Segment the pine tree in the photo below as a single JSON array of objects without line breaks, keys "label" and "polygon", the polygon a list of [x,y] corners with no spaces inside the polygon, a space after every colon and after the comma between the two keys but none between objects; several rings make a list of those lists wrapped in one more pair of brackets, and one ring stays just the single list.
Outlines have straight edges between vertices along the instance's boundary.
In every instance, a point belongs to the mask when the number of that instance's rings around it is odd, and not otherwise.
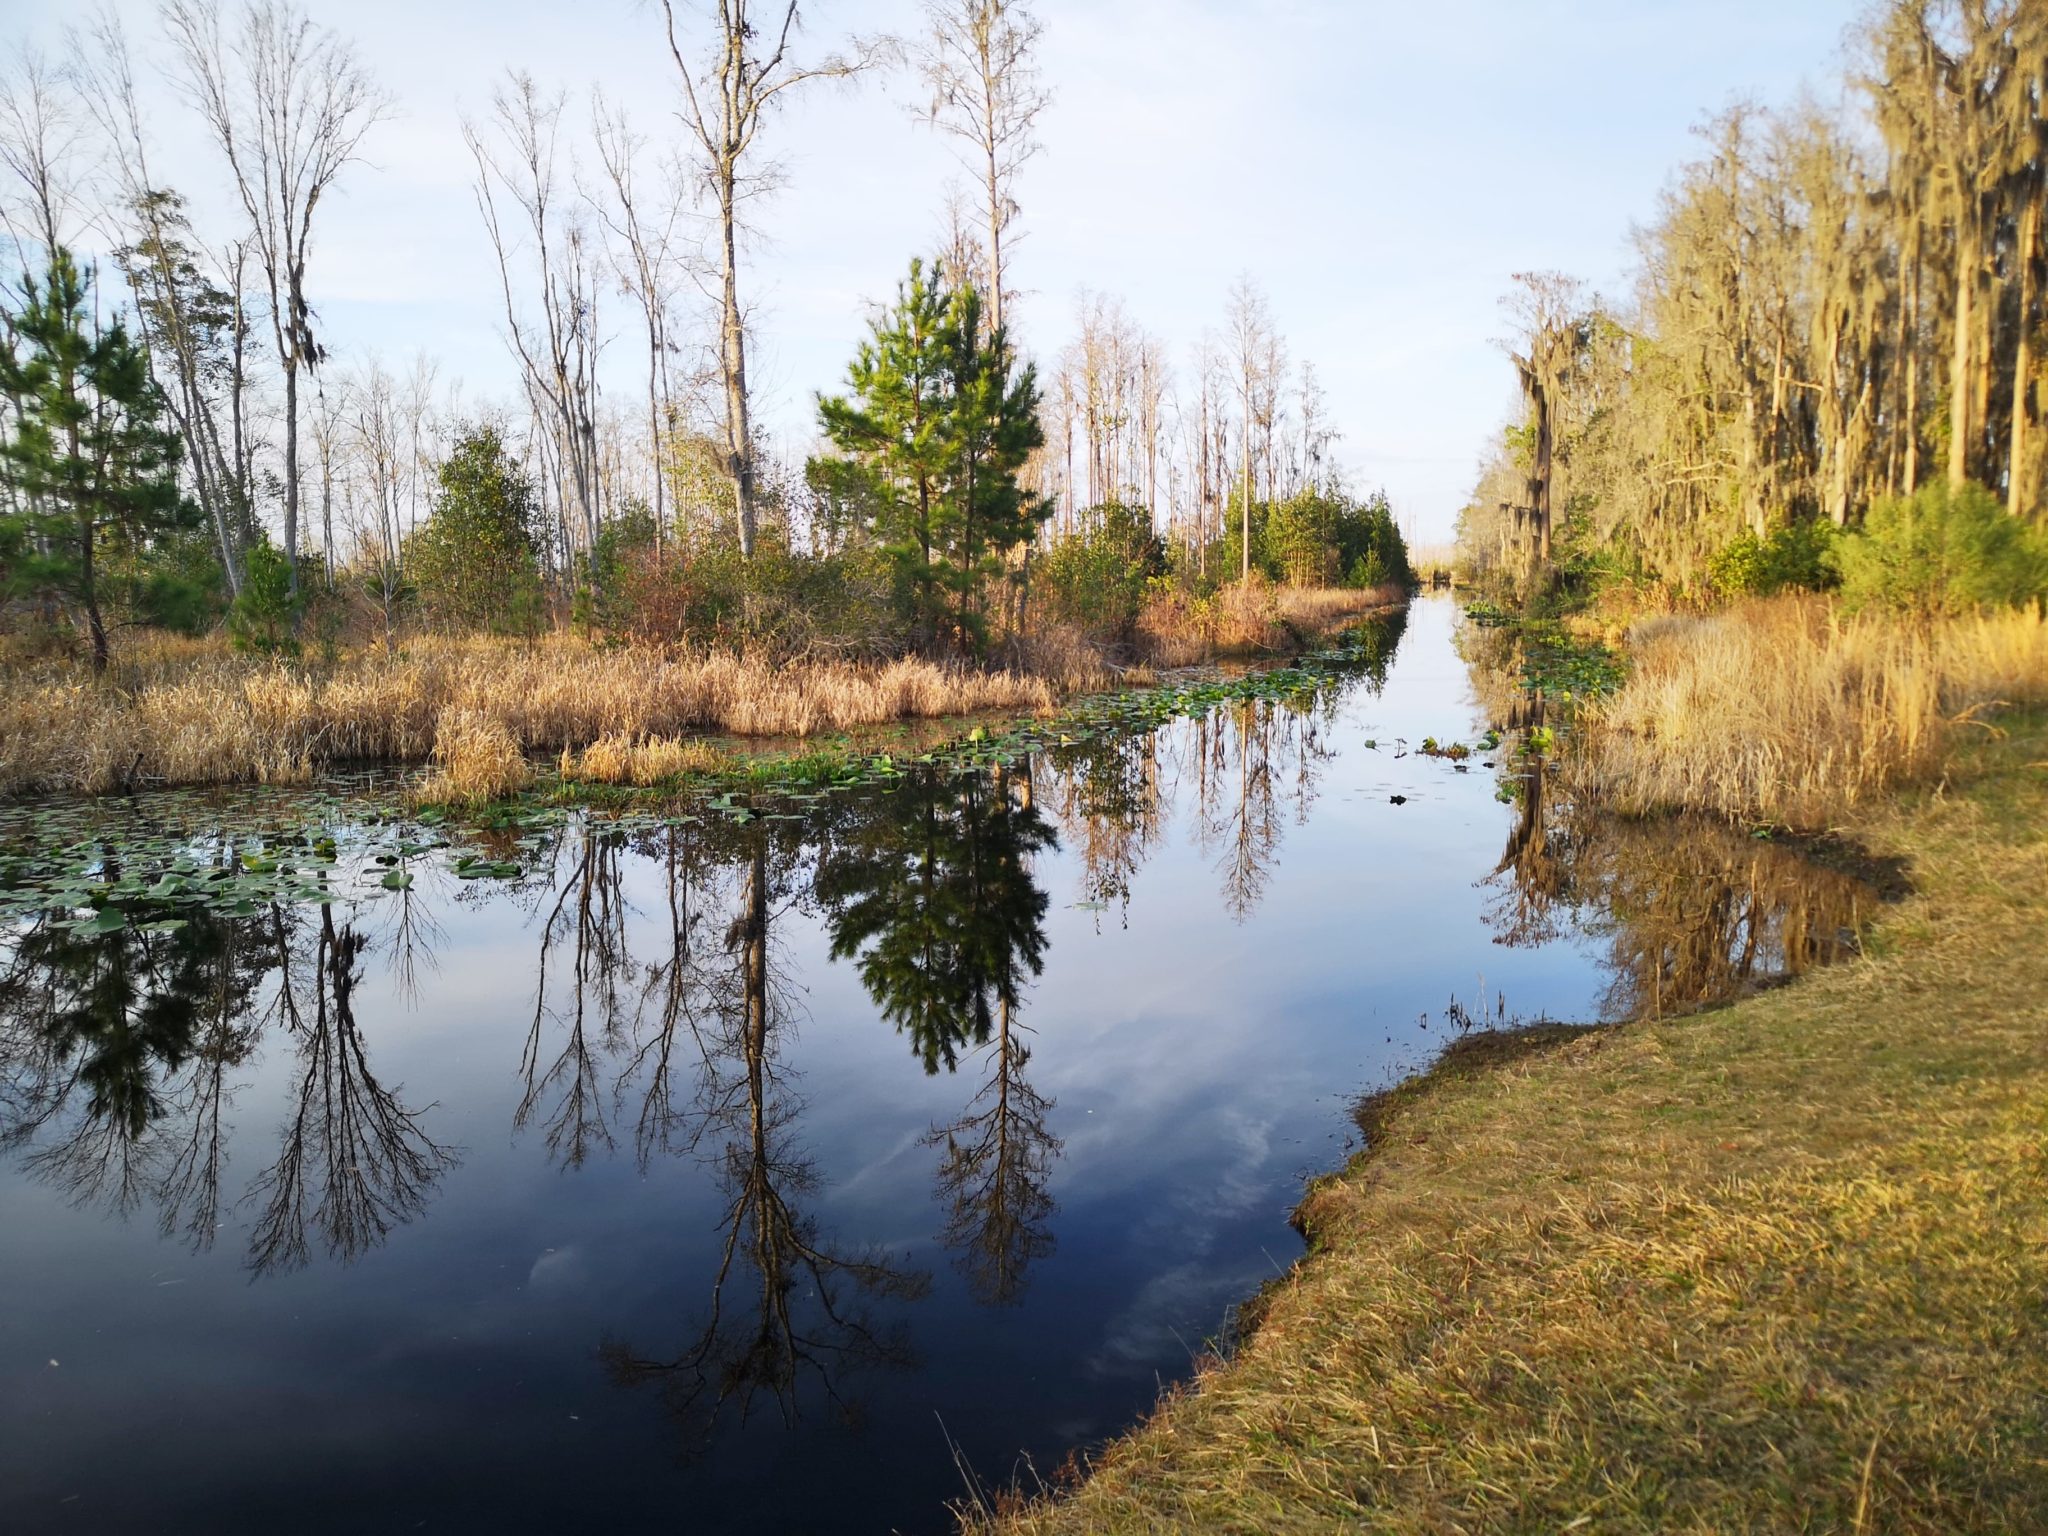
[{"label": "pine tree", "polygon": [[[917,643],[929,647],[946,640],[964,650],[977,650],[985,638],[984,584],[1001,573],[1001,554],[1028,538],[1045,516],[1044,504],[1017,482],[1026,457],[1042,443],[1034,370],[1016,371],[1007,339],[1000,329],[983,338],[979,295],[970,287],[950,288],[942,268],[914,260],[894,306],[876,319],[849,370],[850,395],[818,402],[823,430],[865,485],[866,495],[854,499],[870,510],[870,533],[892,560]],[[814,467],[812,479],[845,480]]]},{"label": "pine tree", "polygon": [[531,480],[507,453],[497,429],[486,426],[465,433],[438,471],[439,490],[430,519],[405,542],[402,564],[432,616],[452,628],[530,632],[542,617],[543,600],[536,532],[542,512]]},{"label": "pine tree", "polygon": [[12,404],[16,417],[0,448],[13,494],[0,516],[0,586],[13,595],[68,600],[84,610],[95,670],[104,670],[110,652],[101,601],[100,568],[111,547],[136,557],[154,542],[192,525],[194,515],[178,489],[179,439],[159,423],[163,404],[150,375],[145,352],[118,322],[102,326],[90,308],[91,277],[61,247],[52,253],[44,280],[22,277],[19,307],[6,314],[7,342],[0,349],[0,391]]}]

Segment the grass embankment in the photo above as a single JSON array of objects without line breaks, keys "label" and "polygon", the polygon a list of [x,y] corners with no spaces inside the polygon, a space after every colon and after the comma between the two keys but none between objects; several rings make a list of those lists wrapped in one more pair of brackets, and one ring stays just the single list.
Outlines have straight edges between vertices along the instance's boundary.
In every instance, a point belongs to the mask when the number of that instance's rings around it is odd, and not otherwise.
[{"label": "grass embankment", "polygon": [[1630,631],[1626,652],[1632,665],[1622,686],[1583,709],[1566,767],[1578,783],[1626,814],[1695,807],[1742,819],[1811,829],[1829,826],[1895,786],[1931,781],[1943,772],[1959,736],[1986,730],[1996,707],[2048,701],[2048,619],[2031,610],[1910,624],[1887,615],[1848,616],[1826,600],[1780,598],[1705,617],[1666,616],[1639,623]]},{"label": "grass embankment", "polygon": [[[802,739],[908,721],[1044,715],[1064,698],[1148,679],[1142,669],[1117,668],[1072,633],[1058,632],[1023,647],[1017,668],[984,668],[924,661],[771,660],[647,645],[602,646],[561,634],[533,641],[417,637],[394,656],[374,646],[305,664],[239,656],[221,643],[156,637],[132,643],[103,678],[72,661],[13,662],[0,668],[0,796],[56,792],[102,793],[146,785],[303,784],[336,763],[441,764],[449,792],[459,799],[510,793],[531,778],[530,759],[572,754],[572,771],[592,781],[636,783],[732,766],[732,755],[709,748],[700,736]],[[1251,628],[1212,617],[1177,641],[1199,651],[1242,634],[1291,649],[1400,595],[1260,589],[1245,600],[1266,618]]]},{"label": "grass embankment", "polygon": [[1260,1301],[1261,1324],[1229,1363],[1211,1364],[1060,1496],[965,1522],[988,1533],[1212,1531],[2007,1532],[2048,1529],[2048,919],[2048,714],[2009,715],[1965,747],[1944,791],[1864,804],[1853,826],[1872,850],[1906,858],[1917,893],[1883,917],[1863,958],[1731,1006],[1673,1022],[1460,1047],[1431,1075],[1372,1106],[1368,1151],[1303,1202],[1312,1253]]}]

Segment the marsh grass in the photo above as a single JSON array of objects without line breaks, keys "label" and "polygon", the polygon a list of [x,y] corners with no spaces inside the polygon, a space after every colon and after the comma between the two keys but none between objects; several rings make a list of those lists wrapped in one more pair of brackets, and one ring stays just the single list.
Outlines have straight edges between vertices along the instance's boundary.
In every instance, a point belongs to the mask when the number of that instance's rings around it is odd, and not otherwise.
[{"label": "marsh grass", "polygon": [[1894,786],[1933,779],[1944,770],[1960,737],[1994,727],[1998,708],[2048,700],[2048,623],[2034,611],[2004,611],[1916,625],[1881,615],[1850,616],[1822,600],[1784,598],[1750,603],[1711,617],[1662,615],[1636,625],[1627,647],[1633,665],[1623,686],[1586,708],[1567,768],[1581,786],[1627,814],[1693,807],[1747,820],[1808,828],[1830,826]]},{"label": "marsh grass", "polygon": [[672,783],[691,775],[717,772],[728,766],[728,757],[702,738],[659,736],[637,738],[620,732],[601,738],[579,753],[565,748],[558,768],[562,781],[642,787],[653,787]]},{"label": "marsh grass", "polygon": [[1219,588],[1212,596],[1199,599],[1178,591],[1161,594],[1148,603],[1139,618],[1134,639],[1139,656],[1156,667],[1192,666],[1222,656],[1289,654],[1346,623],[1399,604],[1407,595],[1397,585],[1366,589],[1278,587],[1256,576],[1249,585],[1233,584]]},{"label": "marsh grass", "polygon": [[424,640],[391,658],[372,650],[326,665],[296,665],[243,658],[219,646],[165,641],[131,650],[103,680],[67,663],[25,663],[0,671],[0,793],[104,792],[142,784],[305,783],[330,764],[360,761],[417,764],[437,755],[447,721],[449,741],[480,741],[478,720],[492,722],[522,753],[552,756],[612,738],[640,742],[710,730],[735,736],[805,738],[893,721],[996,712],[1036,714],[1051,710],[1064,690],[1110,686],[1116,675],[1069,658],[1056,680],[1012,670],[989,671],[909,659],[877,664],[829,661],[776,665],[722,653],[699,654],[637,646],[607,649],[560,637],[541,641]]},{"label": "marsh grass", "polygon": [[479,709],[458,707],[445,711],[438,719],[433,757],[437,772],[418,790],[418,798],[429,803],[474,804],[511,795],[532,783],[532,769],[519,742],[502,721]]},{"label": "marsh grass", "polygon": [[1856,830],[1872,849],[1910,860],[1918,895],[1887,912],[1864,958],[1686,1020],[1535,1040],[1527,1053],[1454,1052],[1434,1077],[1371,1106],[1366,1154],[1313,1188],[1301,1211],[1312,1253],[1263,1298],[1263,1320],[1230,1362],[1214,1361],[1054,1496],[1016,1498],[962,1513],[965,1527],[995,1536],[1139,1532],[1681,1532],[2000,1533],[2048,1528],[2048,1171],[2040,1152],[2048,1073],[2039,945],[2048,920],[2048,718],[2034,711],[1965,747],[1967,791],[1865,806]]}]

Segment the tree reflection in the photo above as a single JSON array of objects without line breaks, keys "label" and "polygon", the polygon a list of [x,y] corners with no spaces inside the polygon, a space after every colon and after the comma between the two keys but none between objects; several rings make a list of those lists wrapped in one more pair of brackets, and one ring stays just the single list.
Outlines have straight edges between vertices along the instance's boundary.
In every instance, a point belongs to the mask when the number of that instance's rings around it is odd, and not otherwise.
[{"label": "tree reflection", "polygon": [[[604,1114],[601,1065],[606,1049],[621,1040],[623,983],[630,959],[620,857],[624,842],[617,833],[587,823],[576,837],[556,840],[557,865],[567,862],[541,933],[533,1017],[520,1066],[524,1089],[514,1122],[521,1129],[539,1114],[550,1153],[566,1167],[580,1166],[593,1151],[609,1152],[615,1144]],[[549,1019],[550,961],[558,943],[567,942],[570,963],[566,1007],[553,1016],[563,1028],[559,1050],[544,1062],[544,1028]]]},{"label": "tree reflection", "polygon": [[928,1073],[956,1067],[961,1048],[989,1042],[999,1008],[1017,1004],[1023,978],[1042,969],[1047,898],[1030,873],[1028,858],[1053,844],[1053,833],[1038,810],[1013,799],[1008,779],[971,774],[913,779],[891,794],[893,815],[856,819],[829,848],[817,873],[816,894],[828,913],[834,958],[858,958],[858,972],[884,1017],[909,1036]]},{"label": "tree reflection", "polygon": [[1012,1002],[1001,1002],[995,1038],[987,1054],[989,1076],[960,1119],[927,1134],[926,1144],[945,1148],[936,1182],[947,1212],[942,1234],[977,1301],[1004,1305],[1019,1300],[1029,1264],[1050,1254],[1056,1246],[1050,1223],[1057,1207],[1049,1191],[1050,1172],[1062,1146],[1046,1124],[1054,1103],[1032,1087],[1025,1073],[1031,1053],[1023,1041]]},{"label": "tree reflection", "polygon": [[[351,1262],[424,1210],[432,1187],[458,1157],[428,1137],[420,1121],[423,1111],[409,1108],[373,1074],[353,1007],[368,939],[351,925],[336,926],[331,906],[320,905],[310,945],[295,950],[279,913],[279,933],[285,977],[287,1024],[299,1047],[291,1113],[281,1129],[278,1156],[255,1180],[249,1197],[259,1208],[251,1239],[250,1265],[257,1274],[297,1268],[308,1262],[314,1236],[341,1263]],[[300,1006],[298,986],[308,984],[313,995],[310,1008]]]},{"label": "tree reflection", "polygon": [[1304,823],[1316,796],[1319,771],[1332,755],[1322,739],[1320,713],[1337,698],[1332,690],[1306,700],[1247,698],[1213,712],[1195,723],[1193,755],[1197,796],[1197,840],[1206,849],[1215,853],[1225,906],[1234,921],[1246,922],[1262,901],[1276,863],[1282,837],[1283,811],[1290,801],[1294,821]]},{"label": "tree reflection", "polygon": [[315,1236],[340,1261],[352,1260],[423,1208],[430,1188],[454,1156],[427,1137],[414,1112],[374,1077],[352,1001],[367,940],[321,905],[309,939],[304,913],[274,905],[246,916],[223,915],[203,908],[136,901],[80,926],[62,914],[32,920],[14,935],[0,978],[0,1147],[28,1148],[24,1165],[80,1203],[104,1203],[124,1212],[153,1201],[162,1230],[201,1250],[212,1245],[233,1202],[224,1195],[231,1104],[237,1079],[266,1029],[276,1024],[298,1043],[300,1066],[278,1156],[245,1196],[259,1206],[249,1260],[258,1273],[305,1263]]},{"label": "tree reflection", "polygon": [[1049,750],[1054,812],[1082,863],[1084,900],[1100,908],[1116,905],[1127,920],[1132,881],[1160,834],[1163,802],[1159,733],[1111,732]]},{"label": "tree reflection", "polygon": [[[266,967],[250,963],[247,923],[139,904],[108,914],[126,922],[111,931],[49,915],[32,921],[16,936],[0,978],[0,1148],[32,1147],[25,1165],[79,1203],[104,1202],[126,1212],[152,1196],[166,1193],[175,1212],[196,1192],[203,1220],[217,1210],[222,1074],[246,1055],[252,1035],[240,1018]],[[183,1118],[190,1134],[181,1147],[163,1126]]]},{"label": "tree reflection", "polygon": [[1539,771],[1528,775],[1517,823],[1491,883],[1498,894],[1487,915],[1499,943],[1535,946],[1574,930],[1606,938],[1610,983],[1602,1008],[1608,1018],[1660,1017],[1710,1004],[1846,956],[1881,893],[1871,881],[1809,860],[1798,849],[1750,837],[1717,821],[1693,817],[1634,820],[1606,815],[1554,795],[1549,778]]},{"label": "tree reflection", "polygon": [[876,1319],[868,1309],[876,1300],[914,1300],[928,1289],[929,1277],[876,1253],[843,1251],[825,1240],[800,1203],[820,1189],[819,1172],[797,1144],[793,1126],[802,1103],[779,1056],[793,1007],[772,943],[773,915],[787,895],[789,861],[771,858],[771,833],[758,821],[743,830],[744,854],[720,963],[697,965],[686,972],[701,990],[696,1005],[667,1012],[656,1035],[672,1040],[676,1018],[687,1017],[703,1053],[692,1146],[716,1139],[714,1159],[725,1195],[719,1252],[707,1317],[688,1346],[672,1356],[647,1356],[616,1340],[600,1350],[616,1381],[655,1387],[686,1431],[686,1445],[699,1447],[728,1413],[744,1421],[763,1399],[773,1402],[786,1423],[800,1418],[803,1388],[813,1385],[842,1416],[856,1413],[844,1389],[848,1376],[863,1369],[911,1363],[905,1333]]}]

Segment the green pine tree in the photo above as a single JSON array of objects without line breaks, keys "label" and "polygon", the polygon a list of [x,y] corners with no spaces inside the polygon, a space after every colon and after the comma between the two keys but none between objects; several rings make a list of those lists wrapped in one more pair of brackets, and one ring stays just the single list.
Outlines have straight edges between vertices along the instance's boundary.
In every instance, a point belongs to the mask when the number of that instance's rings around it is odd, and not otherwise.
[{"label": "green pine tree", "polygon": [[811,481],[835,486],[835,506],[859,508],[871,521],[865,532],[888,554],[918,644],[976,650],[985,638],[986,587],[1001,571],[1001,555],[1030,535],[1045,514],[1040,500],[1023,489],[1016,478],[1030,452],[1042,443],[1034,370],[1017,371],[1004,333],[983,334],[980,299],[971,287],[949,288],[942,268],[914,260],[894,306],[875,320],[849,371],[850,394],[818,401],[823,430],[845,459],[829,467],[813,464]]},{"label": "green pine tree", "polygon": [[10,595],[73,603],[85,614],[95,670],[104,670],[110,652],[102,604],[101,568],[112,553],[133,565],[156,542],[193,525],[195,515],[178,488],[179,439],[161,424],[162,402],[148,370],[146,354],[118,321],[103,325],[90,307],[92,277],[62,248],[53,252],[44,280],[23,276],[17,305],[5,313],[6,341],[0,348],[0,391],[13,407],[13,421],[0,446],[11,496],[0,516],[0,584]]},{"label": "green pine tree", "polygon": [[445,626],[456,629],[531,632],[541,620],[544,604],[536,532],[541,511],[533,483],[507,451],[496,428],[485,425],[465,433],[438,471],[439,489],[430,518],[405,542],[402,564],[429,615]]}]

